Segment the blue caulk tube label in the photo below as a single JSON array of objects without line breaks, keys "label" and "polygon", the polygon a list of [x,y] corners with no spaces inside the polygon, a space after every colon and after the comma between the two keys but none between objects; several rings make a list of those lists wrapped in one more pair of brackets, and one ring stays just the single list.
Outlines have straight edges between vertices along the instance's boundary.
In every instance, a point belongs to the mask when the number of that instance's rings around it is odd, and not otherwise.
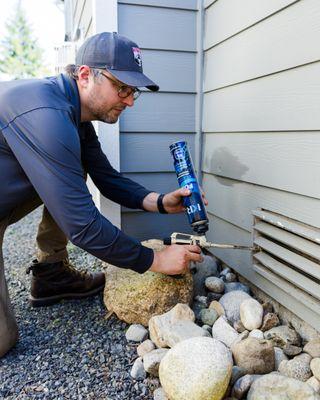
[{"label": "blue caulk tube label", "polygon": [[199,234],[204,234],[208,229],[208,220],[199,185],[195,174],[193,165],[187,142],[183,141],[179,141],[170,145],[170,150],[174,160],[174,166],[180,188],[185,188],[190,189],[191,195],[183,199],[184,207],[185,205],[189,222],[195,232]]}]

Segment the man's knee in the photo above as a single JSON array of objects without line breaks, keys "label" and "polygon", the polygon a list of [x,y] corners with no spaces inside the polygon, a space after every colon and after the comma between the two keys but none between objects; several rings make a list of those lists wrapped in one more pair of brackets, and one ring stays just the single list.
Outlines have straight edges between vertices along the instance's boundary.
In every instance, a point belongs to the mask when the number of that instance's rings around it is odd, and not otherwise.
[{"label": "man's knee", "polygon": [[3,356],[17,343],[19,335],[18,332],[18,327],[13,313],[10,305],[10,309],[6,306],[0,298],[0,358]]}]

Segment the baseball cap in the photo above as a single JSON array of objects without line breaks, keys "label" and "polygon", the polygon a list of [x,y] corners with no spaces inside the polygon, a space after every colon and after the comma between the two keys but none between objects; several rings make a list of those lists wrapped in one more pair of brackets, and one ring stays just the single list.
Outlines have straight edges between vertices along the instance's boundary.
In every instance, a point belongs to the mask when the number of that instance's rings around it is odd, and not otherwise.
[{"label": "baseball cap", "polygon": [[88,38],[80,47],[76,56],[76,65],[86,65],[93,68],[100,68],[108,71],[120,81],[130,86],[137,87],[145,87],[152,91],[158,91],[159,87],[143,73],[141,51],[137,44],[125,37],[115,32],[102,32]]}]

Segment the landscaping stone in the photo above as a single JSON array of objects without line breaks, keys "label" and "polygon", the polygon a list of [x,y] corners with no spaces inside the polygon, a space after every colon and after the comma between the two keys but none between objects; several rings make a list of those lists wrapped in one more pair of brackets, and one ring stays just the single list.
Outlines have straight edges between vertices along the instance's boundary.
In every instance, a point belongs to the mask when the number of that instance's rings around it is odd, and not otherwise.
[{"label": "landscaping stone", "polygon": [[235,282],[237,281],[237,277],[234,273],[230,272],[226,274],[225,277],[226,282],[231,283],[231,282]]},{"label": "landscaping stone", "polygon": [[240,305],[240,318],[242,323],[245,328],[251,331],[251,330],[260,328],[260,327],[262,323],[263,313],[263,309],[260,303],[256,300],[252,298],[251,298],[244,300]]},{"label": "landscaping stone", "polygon": [[312,375],[310,367],[311,356],[306,353],[301,354],[295,357],[291,360],[285,360],[281,362],[278,369],[281,374],[291,378],[306,382]]},{"label": "landscaping stone", "polygon": [[230,292],[223,295],[219,301],[220,303],[223,307],[225,311],[225,314],[229,322],[232,324],[240,319],[240,306],[243,301],[251,298],[248,294],[244,292],[239,290],[235,290]]},{"label": "landscaping stone", "polygon": [[249,287],[246,285],[239,282],[231,282],[229,283],[225,283],[225,293],[228,293],[232,291],[242,291],[250,295],[251,292]]},{"label": "landscaping stone", "polygon": [[256,329],[252,330],[249,334],[249,337],[253,337],[259,339],[264,339],[264,336],[262,331],[258,329]]},{"label": "landscaping stone", "polygon": [[260,375],[252,375],[248,374],[244,376],[237,380],[233,387],[231,392],[232,396],[236,399],[243,399],[249,390],[253,382],[260,377],[262,376]]},{"label": "landscaping stone", "polygon": [[318,379],[314,376],[313,376],[307,380],[306,383],[310,385],[314,390],[315,392],[319,394],[320,392],[320,383]]},{"label": "landscaping stone", "polygon": [[219,316],[216,310],[212,308],[210,309],[205,309],[201,310],[200,314],[200,318],[203,323],[204,324],[208,324],[206,325],[212,326],[218,318]]},{"label": "landscaping stone", "polygon": [[292,378],[289,378],[279,374],[272,373],[263,376],[253,382],[248,394],[247,400],[320,400],[320,396],[308,384]]},{"label": "landscaping stone", "polygon": [[168,346],[164,338],[164,334],[169,331],[172,325],[173,324],[178,321],[195,321],[195,316],[193,312],[188,305],[184,304],[178,304],[165,314],[159,315],[152,317],[149,321],[149,330],[150,338],[159,348]]},{"label": "landscaping stone", "polygon": [[223,280],[217,277],[207,277],[205,281],[205,285],[208,290],[215,293],[219,293],[220,294],[224,292],[224,284]]},{"label": "landscaping stone", "polygon": [[210,302],[209,309],[215,309],[219,316],[224,315],[225,315],[225,313],[224,309],[220,303],[218,301],[214,300]]},{"label": "landscaping stone", "polygon": [[279,325],[280,323],[278,316],[274,313],[266,313],[263,318],[263,322],[261,328],[259,329],[264,332],[269,330]]},{"label": "landscaping stone", "polygon": [[304,346],[303,351],[309,354],[314,358],[320,357],[320,339],[315,339],[310,341]]},{"label": "landscaping stone", "polygon": [[315,358],[311,360],[310,366],[311,370],[314,376],[319,380],[320,380],[320,358]]},{"label": "landscaping stone", "polygon": [[155,349],[150,352],[146,353],[143,358],[143,364],[145,371],[153,376],[159,377],[159,366],[162,359],[165,355],[167,353],[168,349]]},{"label": "landscaping stone", "polygon": [[167,327],[163,332],[163,338],[167,346],[172,347],[176,346],[179,342],[195,337],[201,337],[210,336],[210,333],[191,321],[186,321],[178,321],[172,324],[167,326]]},{"label": "landscaping stone", "polygon": [[245,375],[246,375],[246,370],[244,368],[234,365],[232,368],[232,373],[230,383],[233,386],[238,379]]},{"label": "landscaping stone", "polygon": [[163,389],[163,388],[159,387],[161,388],[157,388],[154,392],[153,395],[154,400],[169,400],[169,399],[165,393]]},{"label": "landscaping stone", "polygon": [[132,367],[130,374],[133,379],[138,380],[144,380],[146,377],[146,372],[143,365],[142,358],[140,357],[136,359]]},{"label": "landscaping stone", "polygon": [[281,348],[275,347],[274,346],[275,358],[275,370],[278,370],[280,363],[284,360],[288,360],[288,358],[285,354]]},{"label": "landscaping stone", "polygon": [[199,263],[195,263],[195,269],[194,267],[195,272],[193,273],[193,277],[194,295],[205,295],[206,293],[205,282],[206,278],[213,276],[218,276],[218,262],[212,257],[207,255],[203,255],[203,262]]},{"label": "landscaping stone", "polygon": [[203,337],[189,339],[181,342],[171,349],[167,353],[160,363],[159,373],[161,385],[171,400],[221,400],[227,388],[231,376],[232,366],[232,358],[230,350],[218,340]]},{"label": "landscaping stone", "polygon": [[270,372],[274,370],[275,361],[275,357],[273,347],[271,343],[265,340],[260,340],[253,338],[248,338],[239,342],[235,342],[231,347],[231,348],[235,362],[235,364],[245,369],[248,374],[265,374]]},{"label": "landscaping stone", "polygon": [[148,336],[148,331],[145,327],[140,324],[132,324],[128,329],[125,336],[128,341],[139,342],[141,342],[145,340]]},{"label": "landscaping stone", "polygon": [[225,317],[226,316],[222,316],[217,319],[217,320],[212,327],[212,332],[211,330],[212,337],[220,341],[229,347],[238,339],[239,335],[237,331],[229,325]]},{"label": "landscaping stone", "polygon": [[137,353],[139,357],[142,357],[147,353],[155,349],[155,344],[149,339],[148,339],[143,342],[137,347]]},{"label": "landscaping stone", "polygon": [[[114,312],[118,318],[132,324],[141,324],[147,327],[149,320],[152,316],[165,313],[178,303],[183,303],[188,304],[192,301],[193,286],[193,282],[191,273],[185,274],[182,279],[175,279],[167,275],[148,271],[143,274],[137,273],[129,269],[120,268],[109,265],[106,270],[106,281],[104,293],[104,302],[108,310]],[[142,242],[145,246],[157,249],[161,248],[160,241],[152,241]]]},{"label": "landscaping stone", "polygon": [[301,341],[299,336],[294,329],[291,328],[286,325],[282,325],[273,328],[265,332],[264,331],[264,335],[265,339],[272,340],[275,346],[283,348],[287,345],[291,345],[300,346]]}]

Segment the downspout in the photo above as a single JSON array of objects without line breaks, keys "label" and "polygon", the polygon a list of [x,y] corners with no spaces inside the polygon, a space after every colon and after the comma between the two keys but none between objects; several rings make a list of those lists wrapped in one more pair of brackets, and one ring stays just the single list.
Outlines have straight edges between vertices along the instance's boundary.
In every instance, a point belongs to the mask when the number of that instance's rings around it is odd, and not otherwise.
[{"label": "downspout", "polygon": [[202,133],[203,107],[203,75],[204,64],[203,66],[204,58],[203,46],[204,40],[204,0],[198,0],[197,23],[197,28],[196,32],[197,38],[197,45],[196,68],[196,101],[195,108],[196,106],[195,115],[195,167],[199,183],[202,184],[202,152],[203,148]]}]

